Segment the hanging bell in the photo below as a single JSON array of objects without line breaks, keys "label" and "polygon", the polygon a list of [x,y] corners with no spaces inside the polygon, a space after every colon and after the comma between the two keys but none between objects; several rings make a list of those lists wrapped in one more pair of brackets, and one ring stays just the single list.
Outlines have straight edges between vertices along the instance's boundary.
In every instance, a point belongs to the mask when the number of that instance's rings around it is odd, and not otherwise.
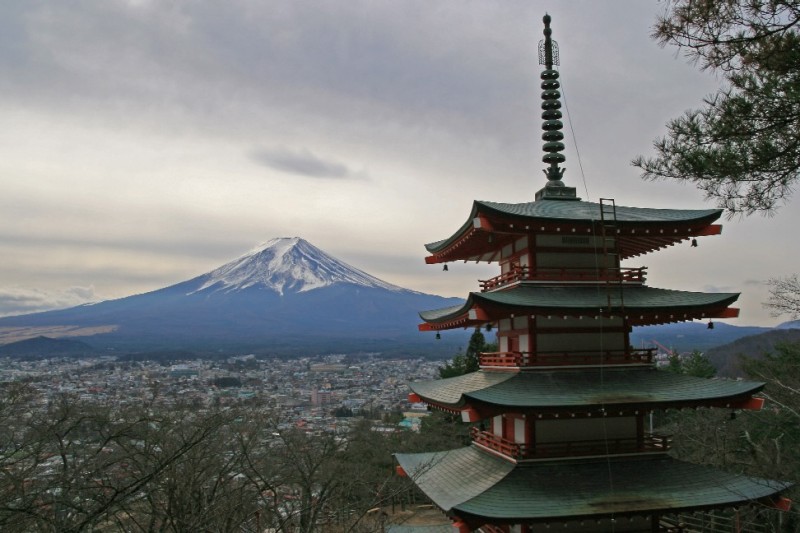
[{"label": "hanging bell", "polygon": [[436,341],[441,339],[441,336],[439,332],[437,332],[435,336]]},{"label": "hanging bell", "polygon": [[698,245],[697,241],[694,237],[691,241],[691,247],[697,247]]},{"label": "hanging bell", "polygon": [[448,271],[449,269],[447,264],[444,264],[443,267],[443,271]]},{"label": "hanging bell", "polygon": [[709,321],[707,325],[707,329],[714,329],[715,325],[712,321]]}]

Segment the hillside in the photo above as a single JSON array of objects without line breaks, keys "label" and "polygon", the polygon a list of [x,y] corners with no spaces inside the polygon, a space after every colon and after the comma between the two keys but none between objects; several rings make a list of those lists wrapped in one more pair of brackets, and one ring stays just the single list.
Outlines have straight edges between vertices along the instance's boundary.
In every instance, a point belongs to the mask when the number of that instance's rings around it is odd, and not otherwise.
[{"label": "hillside", "polygon": [[42,336],[32,338],[15,342],[0,346],[0,356],[4,356],[20,358],[36,358],[46,354],[48,357],[59,356],[81,356],[90,355],[95,353],[95,348],[84,342],[70,339],[58,339]]},{"label": "hillside", "polygon": [[793,343],[800,342],[800,329],[777,329],[760,334],[744,337],[727,344],[709,349],[704,353],[718,371],[718,375],[728,377],[744,377],[741,368],[741,361],[743,357],[758,359],[762,358],[765,353],[772,352],[777,344],[789,342]]},{"label": "hillside", "polygon": [[771,331],[771,328],[751,326],[735,326],[720,322],[716,322],[713,329],[707,328],[707,323],[695,322],[680,323],[637,327],[633,329],[629,340],[633,346],[638,348],[643,346],[648,347],[661,345],[669,351],[686,352],[695,350],[706,351],[714,347],[727,344],[741,338]]}]

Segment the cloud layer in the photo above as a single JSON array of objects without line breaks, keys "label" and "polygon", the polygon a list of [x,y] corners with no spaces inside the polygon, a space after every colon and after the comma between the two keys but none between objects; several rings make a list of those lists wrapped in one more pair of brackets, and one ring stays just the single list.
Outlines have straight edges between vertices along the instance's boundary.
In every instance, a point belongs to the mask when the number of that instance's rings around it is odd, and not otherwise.
[{"label": "cloud layer", "polygon": [[4,316],[39,312],[53,309],[66,308],[96,301],[96,297],[93,287],[70,287],[62,291],[53,292],[36,289],[15,287],[0,288],[0,316]]},{"label": "cloud layer", "polygon": [[[424,268],[422,243],[443,239],[466,220],[472,200],[527,202],[543,184],[537,53],[544,12],[552,14],[554,37],[560,44],[561,72],[568,120],[565,180],[589,200],[611,196],[621,205],[703,208],[701,193],[669,183],[643,183],[627,163],[635,154],[648,153],[667,120],[694,106],[718,84],[648,38],[659,5],[638,0],[621,0],[601,6],[587,0],[568,2],[517,0],[405,0],[397,3],[366,0],[223,1],[79,0],[70,3],[14,0],[0,4],[0,144],[4,149],[0,164],[0,313],[25,312],[82,302],[72,287],[95,287],[86,299],[118,297],[159,288],[211,270],[260,242],[282,235],[297,235],[376,276],[412,289],[463,296],[494,268],[465,264],[446,275]],[[785,244],[800,215],[786,210],[770,221],[735,221],[726,225],[726,234],[694,252],[676,248],[647,258],[653,285],[702,291],[702,283],[743,291],[742,280],[784,275],[786,266],[800,263],[800,251]],[[764,286],[746,285],[743,321],[767,320],[746,310],[758,307]]]},{"label": "cloud layer", "polygon": [[276,149],[262,148],[251,151],[251,158],[269,168],[288,173],[307,177],[323,179],[363,179],[367,176],[362,172],[355,172],[343,164],[331,159],[323,159],[306,149],[294,151],[285,149]]}]

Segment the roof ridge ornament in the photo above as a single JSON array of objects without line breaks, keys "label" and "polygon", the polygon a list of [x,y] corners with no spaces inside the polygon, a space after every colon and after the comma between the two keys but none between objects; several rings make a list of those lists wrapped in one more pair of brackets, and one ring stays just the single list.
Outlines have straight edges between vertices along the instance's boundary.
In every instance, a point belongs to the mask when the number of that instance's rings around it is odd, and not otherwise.
[{"label": "roof ridge ornament", "polygon": [[551,18],[548,13],[543,17],[545,38],[538,44],[539,62],[546,67],[539,75],[542,81],[541,86],[543,130],[542,138],[545,142],[542,147],[545,153],[542,160],[550,166],[543,171],[548,181],[545,187],[536,193],[536,200],[543,199],[560,199],[577,200],[575,187],[565,187],[562,179],[565,169],[558,166],[566,160],[562,152],[565,148],[563,141],[564,136],[562,132],[563,127],[561,110],[559,72],[552,67],[560,65],[558,43],[551,39],[552,31],[550,27]]}]

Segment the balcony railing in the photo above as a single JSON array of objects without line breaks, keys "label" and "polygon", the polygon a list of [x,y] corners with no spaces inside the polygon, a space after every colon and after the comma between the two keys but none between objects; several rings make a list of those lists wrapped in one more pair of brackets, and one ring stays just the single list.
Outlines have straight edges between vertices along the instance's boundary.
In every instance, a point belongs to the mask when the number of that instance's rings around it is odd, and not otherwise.
[{"label": "balcony railing", "polygon": [[532,456],[531,451],[525,444],[518,443],[505,439],[487,431],[483,431],[476,427],[471,427],[470,432],[471,438],[475,444],[500,453],[510,458],[519,459],[528,458]]},{"label": "balcony railing", "polygon": [[515,460],[598,455],[607,455],[639,453],[665,452],[671,449],[672,441],[671,436],[656,434],[646,434],[639,438],[612,438],[601,440],[592,440],[539,443],[533,446],[514,442],[495,435],[488,431],[483,431],[474,426],[471,430],[471,436],[474,443],[480,446],[498,453]]},{"label": "balcony railing", "polygon": [[536,444],[535,457],[562,457],[592,455],[655,452],[665,452],[671,449],[672,441],[671,436],[655,434],[645,434],[641,439],[633,438],[610,438],[604,440],[559,442]]},{"label": "balcony railing", "polygon": [[562,281],[583,282],[603,282],[644,283],[646,276],[646,267],[634,268],[607,268],[593,269],[571,268],[544,268],[532,269],[522,266],[518,266],[505,273],[487,280],[479,280],[481,291],[486,292],[520,281],[547,281],[558,282]]},{"label": "balcony railing", "polygon": [[602,364],[653,364],[656,348],[648,348],[646,349],[633,349],[626,351],[606,351],[602,352],[592,351],[583,352],[579,351],[561,352],[486,352],[480,354],[479,363],[481,367],[497,367],[509,369],[542,366],[556,366]]}]

